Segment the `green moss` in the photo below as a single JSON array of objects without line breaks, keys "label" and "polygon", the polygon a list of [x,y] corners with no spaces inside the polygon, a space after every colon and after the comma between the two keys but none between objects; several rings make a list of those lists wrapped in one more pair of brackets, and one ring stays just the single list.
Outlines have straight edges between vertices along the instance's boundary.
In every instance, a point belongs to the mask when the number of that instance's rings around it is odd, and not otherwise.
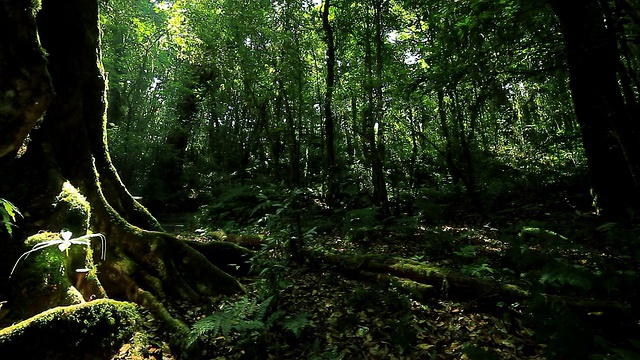
[{"label": "green moss", "polygon": [[39,359],[86,359],[88,354],[90,359],[110,359],[123,343],[131,338],[135,331],[140,317],[135,304],[103,299],[77,305],[54,308],[7,328],[0,330],[0,353],[13,354],[20,358]]},{"label": "green moss", "polygon": [[71,286],[67,288],[66,295],[64,302],[70,304],[79,304],[85,301],[81,293],[75,287]]},{"label": "green moss", "polygon": [[[93,253],[91,248],[87,246],[75,244],[70,246],[67,250],[61,251],[56,244],[55,244],[31,253],[19,266],[20,271],[23,273],[23,277],[39,277],[43,274],[49,274],[56,283],[61,282],[65,278],[72,279],[75,274],[75,270],[79,268],[94,268],[93,263]],[[59,233],[44,232],[29,237],[24,243],[27,249],[33,248],[36,244],[51,241],[60,240],[62,239]]]},{"label": "green moss", "polygon": [[49,232],[43,232],[31,236],[24,241],[24,243],[25,247],[30,248],[31,248],[37,244],[43,242],[47,241],[60,239],[60,235],[59,233]]},{"label": "green moss", "polygon": [[[65,282],[66,276],[64,265],[66,262],[66,253],[60,251],[57,246],[50,246],[37,251],[31,254],[18,265],[15,276],[23,281],[28,281],[35,287],[42,287],[42,291],[47,291],[48,285],[57,284],[61,284]],[[29,237],[25,242],[26,248],[33,248],[36,244],[49,241],[61,239],[60,235],[56,233],[45,232]]]},{"label": "green moss", "polygon": [[41,0],[32,0],[31,4],[31,8],[35,16],[36,13],[40,11],[42,7]]},{"label": "green moss", "polygon": [[[92,259],[92,250],[89,246],[73,244],[66,251],[60,251],[56,243],[31,253],[18,264],[12,278],[10,307],[13,309],[9,316],[17,320],[25,318],[55,306],[77,304],[89,299],[105,297],[105,293],[97,277],[96,268]],[[29,249],[39,243],[61,239],[61,234],[46,232],[29,237],[25,242]],[[75,269],[88,269],[86,276],[77,273]]]},{"label": "green moss", "polygon": [[63,185],[61,191],[55,200],[53,205],[54,209],[54,215],[51,220],[52,231],[65,229],[72,232],[74,236],[82,236],[88,231],[91,208],[89,203],[81,193],[67,181]]}]

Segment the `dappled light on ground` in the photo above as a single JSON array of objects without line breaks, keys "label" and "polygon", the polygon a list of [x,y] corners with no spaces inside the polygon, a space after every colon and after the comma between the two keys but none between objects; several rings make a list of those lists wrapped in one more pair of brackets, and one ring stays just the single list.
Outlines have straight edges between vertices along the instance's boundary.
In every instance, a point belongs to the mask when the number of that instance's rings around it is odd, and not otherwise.
[{"label": "dappled light on ground", "polygon": [[[264,245],[254,261],[254,272],[241,280],[247,288],[247,295],[213,298],[197,306],[184,302],[173,303],[172,312],[190,325],[203,341],[199,351],[205,358],[218,359],[338,359],[459,359],[547,359],[550,346],[560,346],[547,341],[542,333],[550,324],[531,317],[531,311],[543,311],[533,302],[509,302],[500,298],[466,297],[449,290],[447,281],[435,285],[437,296],[425,298],[400,286],[401,279],[386,281],[362,276],[354,268],[340,269],[334,265],[300,264],[289,261],[281,247],[286,242],[263,228]],[[562,275],[554,266],[536,267],[546,257],[556,257],[570,266],[597,269],[602,258],[589,237],[570,239],[556,231],[541,228],[547,219],[563,217],[587,226],[590,220],[577,214],[565,214],[548,205],[536,205],[542,218],[514,217],[519,211],[476,222],[453,221],[401,229],[391,226],[368,233],[366,238],[354,239],[339,233],[317,234],[306,239],[306,247],[346,256],[375,254],[408,259],[458,272],[467,276],[489,279],[529,287],[532,281],[538,281],[552,291],[558,285],[580,288],[583,281],[580,272]],[[185,224],[178,236],[203,242],[220,241],[219,232],[213,237],[214,230],[201,230],[190,215],[179,221]],[[150,325],[149,329],[159,340],[166,336],[161,328]],[[595,333],[605,334],[607,324],[588,325]],[[515,254],[528,254],[520,260],[512,259]],[[512,263],[523,260],[520,268]],[[598,232],[584,232],[594,237]],[[576,321],[589,321],[589,315],[584,318]]]}]

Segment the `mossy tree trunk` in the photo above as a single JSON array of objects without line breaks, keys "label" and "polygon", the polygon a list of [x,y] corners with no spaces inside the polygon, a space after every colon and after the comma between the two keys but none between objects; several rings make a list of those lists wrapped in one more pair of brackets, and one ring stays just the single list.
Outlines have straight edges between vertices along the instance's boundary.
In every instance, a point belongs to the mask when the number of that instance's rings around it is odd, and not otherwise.
[{"label": "mossy tree trunk", "polygon": [[[0,90],[13,91],[21,96],[20,101],[0,96],[0,110],[4,109],[0,123],[1,130],[7,130],[0,139],[0,152],[10,153],[1,160],[0,197],[9,198],[32,216],[23,228],[22,238],[41,230],[60,231],[49,227],[64,228],[65,224],[52,224],[46,212],[64,182],[68,181],[84,195],[90,205],[90,230],[105,235],[107,240],[106,260],[99,264],[99,278],[109,296],[143,304],[153,310],[176,330],[185,331],[187,327],[169,317],[160,300],[166,296],[195,300],[204,296],[242,291],[241,285],[232,277],[218,268],[206,257],[184,242],[164,232],[154,217],[135,201],[123,185],[110,161],[106,136],[106,76],[102,67],[100,55],[97,0],[43,0],[41,6],[33,1],[2,0],[0,11],[0,41],[0,70],[13,65],[27,81],[28,89],[20,79],[10,82],[12,74],[0,71],[0,84],[14,88]],[[16,150],[33,124],[35,119],[42,118],[39,128],[32,130],[26,153],[18,154]],[[19,66],[26,55],[30,61]],[[11,51],[3,51],[13,44]]]}]

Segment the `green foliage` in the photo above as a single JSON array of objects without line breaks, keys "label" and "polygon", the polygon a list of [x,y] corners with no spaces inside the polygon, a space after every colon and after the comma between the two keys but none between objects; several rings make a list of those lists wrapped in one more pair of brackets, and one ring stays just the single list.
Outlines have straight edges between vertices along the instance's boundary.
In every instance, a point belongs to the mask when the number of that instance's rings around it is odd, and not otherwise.
[{"label": "green foliage", "polygon": [[596,354],[592,354],[589,358],[596,360],[619,359],[623,359],[623,360],[640,358],[640,342],[634,338],[626,338],[622,346],[611,342],[597,335],[594,340],[603,350]]},{"label": "green foliage", "polygon": [[188,344],[193,344],[197,339],[205,336],[211,338],[221,335],[227,338],[234,336],[239,336],[244,344],[258,343],[264,338],[266,333],[279,330],[287,331],[296,337],[300,336],[302,330],[309,324],[309,313],[303,312],[292,315],[288,315],[281,311],[269,311],[275,304],[275,297],[269,297],[261,301],[244,297],[233,302],[228,301],[215,313],[200,320],[193,325],[192,331],[188,340]]},{"label": "green foliage", "polygon": [[[331,6],[330,20],[336,45],[336,81],[332,89],[327,88],[326,44],[318,7],[308,2],[204,0],[167,3],[116,0],[103,4],[105,66],[109,73],[109,132],[113,157],[124,181],[137,193],[162,205],[187,194],[209,202],[201,210],[200,223],[229,231],[250,226],[265,234],[265,250],[253,259],[254,274],[259,274],[259,299],[228,304],[208,322],[208,334],[251,334],[266,331],[271,316],[287,329],[286,321],[303,323],[302,317],[262,312],[263,303],[277,303],[278,292],[291,286],[285,275],[290,269],[286,254],[296,248],[324,245],[310,241],[321,234],[342,235],[355,246],[359,241],[376,245],[386,231],[395,242],[420,233],[419,250],[406,256],[424,261],[446,261],[470,276],[508,279],[531,286],[534,292],[587,296],[593,293],[622,296],[638,276],[633,268],[605,268],[599,259],[586,258],[580,237],[567,218],[546,218],[544,222],[516,223],[553,202],[567,202],[560,197],[516,207],[513,199],[528,196],[542,184],[551,184],[584,171],[585,157],[571,101],[561,34],[558,20],[546,5],[513,0],[489,1],[345,1]],[[497,222],[515,224],[500,240],[504,242],[491,254],[473,235],[426,226],[462,215],[470,206]],[[638,231],[611,224],[599,229],[606,241],[615,242],[616,258],[631,263],[640,256]],[[334,143],[327,144],[324,109],[327,90],[333,91],[331,109],[336,121]],[[398,319],[397,343],[410,339],[400,348],[406,349],[414,338]],[[327,178],[338,183],[337,203],[327,204]],[[336,147],[335,168],[327,168],[327,145]],[[354,289],[353,299],[363,301],[373,294],[363,289]],[[319,343],[314,355],[340,357],[340,351],[322,351]],[[467,355],[486,356],[482,349],[470,347]],[[358,322],[357,314],[344,317],[345,324]],[[620,26],[633,27],[631,16]],[[554,315],[541,314],[551,324]],[[389,210],[383,198],[389,196]]]},{"label": "green foliage", "polygon": [[[271,232],[280,232],[293,233],[295,225],[295,219],[302,201],[308,201],[308,191],[301,189],[288,189],[283,184],[278,185],[249,185],[227,188],[214,202],[201,208],[200,221],[219,224],[229,231],[235,227],[258,226]],[[306,211],[310,210],[309,204],[306,204]]]},{"label": "green foliage", "polygon": [[225,225],[225,230],[230,230],[227,226],[246,226],[251,222],[256,220],[254,216],[256,213],[255,209],[260,203],[259,195],[260,193],[258,187],[246,185],[244,186],[228,188],[216,201],[211,204],[207,205],[202,209],[203,213],[200,220],[202,222],[208,222]]},{"label": "green foliage", "polygon": [[638,239],[640,236],[640,225],[635,225],[631,226],[615,222],[608,222],[598,226],[597,231],[604,236],[605,241],[616,244],[617,256],[627,261],[639,258],[640,256],[640,243]]},{"label": "green foliage", "polygon": [[478,249],[478,246],[474,245],[468,245],[463,247],[458,251],[454,251],[454,255],[455,254],[462,257],[471,258],[476,256],[476,253]]},{"label": "green foliage", "polygon": [[[428,4],[395,1],[352,3],[331,7],[331,21],[337,46],[332,111],[340,121],[335,130],[336,167],[334,179],[338,184],[347,210],[368,208],[373,203],[386,211],[380,199],[373,200],[373,170],[374,158],[396,211],[414,206],[423,218],[436,222],[441,212],[437,205],[418,196],[418,189],[465,189],[489,209],[533,173],[551,179],[584,163],[578,128],[574,125],[566,73],[562,71],[562,44],[555,17],[545,7],[527,6],[512,0],[499,3],[437,0]],[[122,178],[133,192],[162,205],[193,194],[219,200],[232,189],[283,183],[285,188],[326,189],[324,129],[319,124],[326,85],[326,44],[318,9],[305,2],[239,2],[216,0],[168,3],[120,0],[102,4],[104,66],[109,74],[109,133],[111,153]],[[221,216],[234,217],[223,205]],[[220,201],[230,206],[236,200],[228,198]],[[249,219],[228,220],[241,224]]]},{"label": "green foliage", "polygon": [[373,231],[383,229],[383,221],[380,220],[381,213],[379,208],[371,205],[370,207],[351,210],[345,213],[343,227],[343,231],[351,241],[360,242],[368,242],[370,239],[370,233]]},{"label": "green foliage", "polygon": [[[638,331],[636,322],[627,320],[628,315],[620,315],[612,310],[605,314],[596,311],[584,314],[585,309],[567,304],[547,295],[554,294],[569,297],[591,299],[622,299],[626,302],[635,302],[636,296],[632,289],[637,285],[638,274],[634,271],[629,271],[626,265],[603,262],[602,258],[592,256],[593,249],[589,249],[584,245],[583,232],[574,232],[570,237],[560,234],[573,230],[569,227],[559,227],[551,222],[532,222],[526,225],[517,225],[517,235],[505,238],[509,242],[510,248],[506,257],[516,278],[527,281],[534,296],[529,302],[524,325],[535,329],[535,337],[538,342],[546,344],[545,354],[549,358],[623,358],[613,354],[635,354],[636,350],[629,346],[625,338],[630,334],[634,334]],[[599,231],[613,236],[609,241],[626,238],[635,243],[632,229],[609,223],[599,227]],[[607,339],[615,339],[616,345],[600,337],[601,327],[609,321],[616,324],[608,330]],[[620,320],[612,320],[607,318],[621,316]],[[551,226],[563,231],[550,230]],[[615,269],[620,265],[623,269]]]},{"label": "green foliage", "polygon": [[12,235],[12,231],[13,231],[12,227],[17,220],[17,216],[23,217],[22,215],[17,207],[13,204],[7,200],[0,198],[0,215],[2,218],[2,224],[4,228],[9,235]]},{"label": "green foliage", "polygon": [[520,273],[520,278],[529,280],[532,285],[544,291],[583,294],[594,290],[594,286],[601,281],[597,278],[605,279],[600,272],[596,271],[582,264],[573,262],[565,256],[569,254],[579,254],[585,251],[583,247],[558,233],[538,226],[522,226],[517,236],[509,237],[510,248],[508,252],[508,259],[514,263],[513,270]]},{"label": "green foliage", "polygon": [[415,345],[417,341],[418,329],[413,324],[414,317],[410,314],[406,314],[400,318],[392,321],[391,326],[392,331],[391,340],[393,341],[393,345],[397,348],[399,353],[403,354],[411,350]]},{"label": "green foliage", "polygon": [[260,303],[250,300],[246,297],[232,304],[229,304],[219,311],[195,323],[193,327],[193,331],[189,340],[190,345],[200,336],[207,335],[214,337],[220,333],[227,338],[232,331],[245,332],[259,331],[265,329],[265,315],[272,298],[269,298]]},{"label": "green foliage", "polygon": [[486,259],[482,259],[472,264],[466,264],[461,266],[461,272],[474,276],[481,277],[489,278],[493,277],[491,275],[497,271],[488,263]]},{"label": "green foliage", "polygon": [[559,289],[566,289],[566,287],[572,287],[588,291],[593,289],[593,283],[594,279],[593,272],[583,266],[565,264],[558,262],[552,262],[544,267],[541,271],[541,275],[539,282],[544,285],[549,285]]},{"label": "green foliage", "polygon": [[526,226],[521,229],[519,234],[520,236],[528,238],[529,243],[538,244],[548,242],[554,243],[558,241],[558,240],[565,241],[567,240],[567,238],[555,232],[537,227],[532,227]]},{"label": "green foliage", "polygon": [[252,216],[260,215],[256,223],[270,230],[278,232],[283,230],[292,235],[295,230],[295,217],[299,213],[300,201],[307,195],[307,191],[298,188],[292,189],[288,189],[281,184],[280,186],[272,186],[264,188],[259,192],[258,197],[261,203],[254,207],[251,212]]}]

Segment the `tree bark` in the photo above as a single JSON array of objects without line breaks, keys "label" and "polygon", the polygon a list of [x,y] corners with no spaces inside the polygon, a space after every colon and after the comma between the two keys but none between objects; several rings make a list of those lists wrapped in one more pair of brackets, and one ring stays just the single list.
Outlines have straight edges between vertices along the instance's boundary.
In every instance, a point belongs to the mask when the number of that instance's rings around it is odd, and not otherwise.
[{"label": "tree bark", "polygon": [[375,55],[375,74],[373,91],[374,97],[372,106],[374,115],[374,142],[372,146],[372,178],[374,190],[374,197],[381,208],[382,212],[385,217],[390,215],[387,185],[384,162],[386,157],[385,142],[384,110],[383,97],[383,47],[383,20],[385,9],[387,2],[382,0],[374,0],[374,33]]},{"label": "tree bark", "polygon": [[[9,175],[1,179],[0,196],[12,199],[15,204],[32,214],[46,213],[50,205],[47,201],[56,196],[63,181],[67,180],[85,196],[91,207],[90,230],[104,235],[107,240],[106,260],[99,264],[99,279],[110,297],[133,301],[148,307],[175,332],[187,332],[188,327],[168,314],[161,300],[168,296],[196,301],[205,296],[226,293],[242,292],[243,288],[235,279],[212,264],[203,254],[179,239],[163,232],[161,227],[151,214],[133,199],[121,182],[109,158],[106,134],[106,81],[100,55],[97,0],[44,0],[37,16],[37,26],[43,47],[47,54],[47,66],[43,67],[44,59],[34,60],[35,66],[25,68],[26,75],[43,94],[51,94],[51,83],[57,95],[48,107],[40,128],[31,132],[32,140],[24,156],[11,158],[5,165]],[[36,22],[19,23],[22,6],[34,13],[38,10],[20,1],[7,0],[2,3],[7,12],[0,15],[13,20],[18,29],[36,31]],[[15,52],[0,58],[5,63],[19,63],[22,52]],[[48,228],[48,222],[44,220],[25,228],[33,233]],[[25,113],[34,109],[24,106],[22,115],[16,110],[15,122],[21,119],[26,123],[36,115],[26,117]],[[0,36],[8,37],[15,32],[3,32]],[[0,99],[0,109],[7,103],[6,99]],[[9,141],[9,149],[20,141]],[[22,130],[14,130],[11,139],[19,138],[15,133]],[[22,51],[31,52],[31,47],[22,47]],[[18,45],[22,40],[18,37],[14,42]],[[49,72],[52,82],[45,75]]]},{"label": "tree bark", "polygon": [[0,6],[0,136],[0,157],[19,149],[36,123],[41,117],[54,95],[46,65],[46,60],[37,36],[35,14],[28,0],[3,0]]},{"label": "tree bark", "polygon": [[388,195],[384,170],[384,158],[385,154],[383,121],[382,116],[382,62],[381,53],[382,49],[381,18],[381,2],[376,2],[372,21],[367,23],[364,35],[364,63],[366,74],[364,88],[366,99],[366,104],[363,115],[363,128],[362,135],[366,144],[365,156],[371,168],[371,185],[373,189],[373,200],[375,205],[379,207],[383,216],[388,216],[389,212]]},{"label": "tree bark", "polygon": [[338,184],[336,170],[335,133],[335,129],[332,106],[335,81],[335,45],[333,28],[329,20],[331,2],[328,0],[324,3],[322,15],[322,21],[327,48],[326,55],[326,66],[327,70],[326,77],[326,90],[324,102],[326,155],[325,156],[326,186],[327,184],[327,201],[330,205],[334,205],[338,190]]},{"label": "tree bark", "polygon": [[619,53],[615,40],[609,36],[603,13],[596,0],[553,0],[549,3],[560,21],[564,34],[572,95],[578,122],[580,124],[596,205],[603,215],[624,216],[628,209],[640,209],[640,146],[638,142],[640,131],[637,119],[633,119],[632,112],[626,106],[618,81],[617,72],[619,60]]}]

